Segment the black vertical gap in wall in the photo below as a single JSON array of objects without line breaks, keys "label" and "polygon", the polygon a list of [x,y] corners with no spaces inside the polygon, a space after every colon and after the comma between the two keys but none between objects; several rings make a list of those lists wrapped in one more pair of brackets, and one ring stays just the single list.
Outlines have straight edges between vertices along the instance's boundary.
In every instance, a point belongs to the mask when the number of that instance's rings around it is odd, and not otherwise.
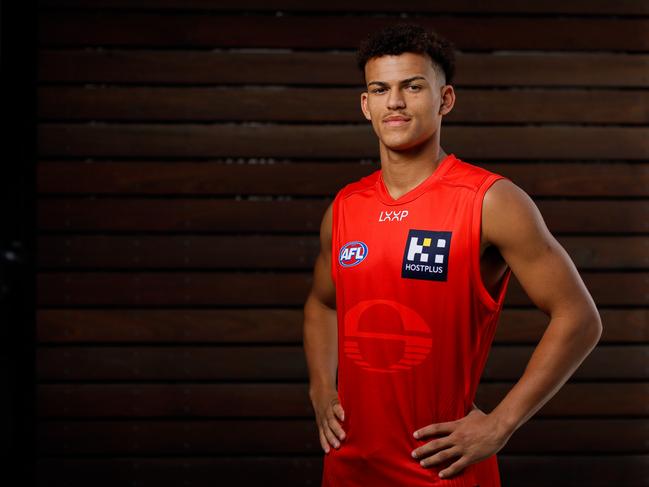
[{"label": "black vertical gap in wall", "polygon": [[2,136],[0,150],[0,193],[2,198],[0,230],[0,275],[1,379],[4,399],[0,401],[3,426],[0,436],[3,446],[3,456],[7,466],[2,475],[5,479],[16,478],[15,485],[35,486],[35,353],[36,265],[35,260],[36,226],[37,99],[36,95],[38,46],[37,1],[21,0],[0,3],[0,61]]}]

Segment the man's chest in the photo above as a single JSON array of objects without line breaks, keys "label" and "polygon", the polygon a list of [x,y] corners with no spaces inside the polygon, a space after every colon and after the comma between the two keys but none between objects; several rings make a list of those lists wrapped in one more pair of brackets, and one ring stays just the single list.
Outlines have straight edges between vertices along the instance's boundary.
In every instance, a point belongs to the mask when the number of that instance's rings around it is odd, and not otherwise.
[{"label": "man's chest", "polygon": [[389,207],[370,200],[341,207],[337,237],[337,248],[338,270],[342,276],[390,276],[396,278],[435,281],[447,281],[449,274],[463,268],[470,257],[471,247],[471,226],[470,209],[459,204],[443,205],[434,198],[422,198],[409,204],[397,207]]}]

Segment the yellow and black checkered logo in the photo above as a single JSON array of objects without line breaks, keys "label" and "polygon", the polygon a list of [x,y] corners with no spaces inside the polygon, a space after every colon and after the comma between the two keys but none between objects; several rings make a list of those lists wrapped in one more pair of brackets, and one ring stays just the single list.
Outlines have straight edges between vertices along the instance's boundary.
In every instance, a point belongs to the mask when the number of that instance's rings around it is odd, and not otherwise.
[{"label": "yellow and black checkered logo", "polygon": [[452,232],[446,231],[434,231],[410,229],[405,246],[401,277],[406,278],[422,279],[440,281],[446,281],[447,279],[449,252]]}]

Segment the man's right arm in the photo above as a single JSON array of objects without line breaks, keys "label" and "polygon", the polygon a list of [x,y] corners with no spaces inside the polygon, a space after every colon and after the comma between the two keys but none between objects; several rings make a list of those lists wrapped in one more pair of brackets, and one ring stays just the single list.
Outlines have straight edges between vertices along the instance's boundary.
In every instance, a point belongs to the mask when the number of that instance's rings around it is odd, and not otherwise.
[{"label": "man's right arm", "polygon": [[344,419],[344,411],[338,396],[336,380],[338,360],[338,341],[335,287],[331,274],[332,202],[327,209],[322,221],[320,231],[320,251],[315,264],[312,289],[304,306],[303,342],[309,371],[309,396],[315,412],[321,446],[327,454],[331,447],[339,448],[346,436],[341,424]]},{"label": "man's right arm", "polygon": [[335,296],[335,286],[331,276],[332,202],[327,209],[322,220],[320,231],[320,251],[315,263],[312,288],[304,306],[303,340],[309,373],[309,393],[311,396],[316,389],[336,389],[336,376],[338,355],[337,344],[337,322]]}]

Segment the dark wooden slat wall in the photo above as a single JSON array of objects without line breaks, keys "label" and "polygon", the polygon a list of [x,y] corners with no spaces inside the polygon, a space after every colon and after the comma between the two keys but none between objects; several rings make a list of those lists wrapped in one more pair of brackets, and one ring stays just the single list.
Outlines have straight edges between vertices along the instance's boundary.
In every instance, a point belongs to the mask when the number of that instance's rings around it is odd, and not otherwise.
[{"label": "dark wooden slat wall", "polygon": [[[450,37],[458,46],[457,104],[443,124],[443,147],[466,160],[509,176],[535,199],[553,233],[571,255],[601,310],[605,330],[599,345],[560,392],[512,437],[499,456],[504,486],[649,486],[649,293],[649,2],[626,0],[398,2],[339,2],[172,0],[43,0],[40,5],[37,329],[38,485],[139,485],[319,485],[323,458],[307,393],[307,370],[301,346],[302,305],[309,290],[322,213],[339,187],[378,168],[377,143],[357,104],[362,83],[352,53],[364,34],[407,16]],[[493,409],[520,376],[547,323],[514,278],[476,401],[485,412]]]}]

